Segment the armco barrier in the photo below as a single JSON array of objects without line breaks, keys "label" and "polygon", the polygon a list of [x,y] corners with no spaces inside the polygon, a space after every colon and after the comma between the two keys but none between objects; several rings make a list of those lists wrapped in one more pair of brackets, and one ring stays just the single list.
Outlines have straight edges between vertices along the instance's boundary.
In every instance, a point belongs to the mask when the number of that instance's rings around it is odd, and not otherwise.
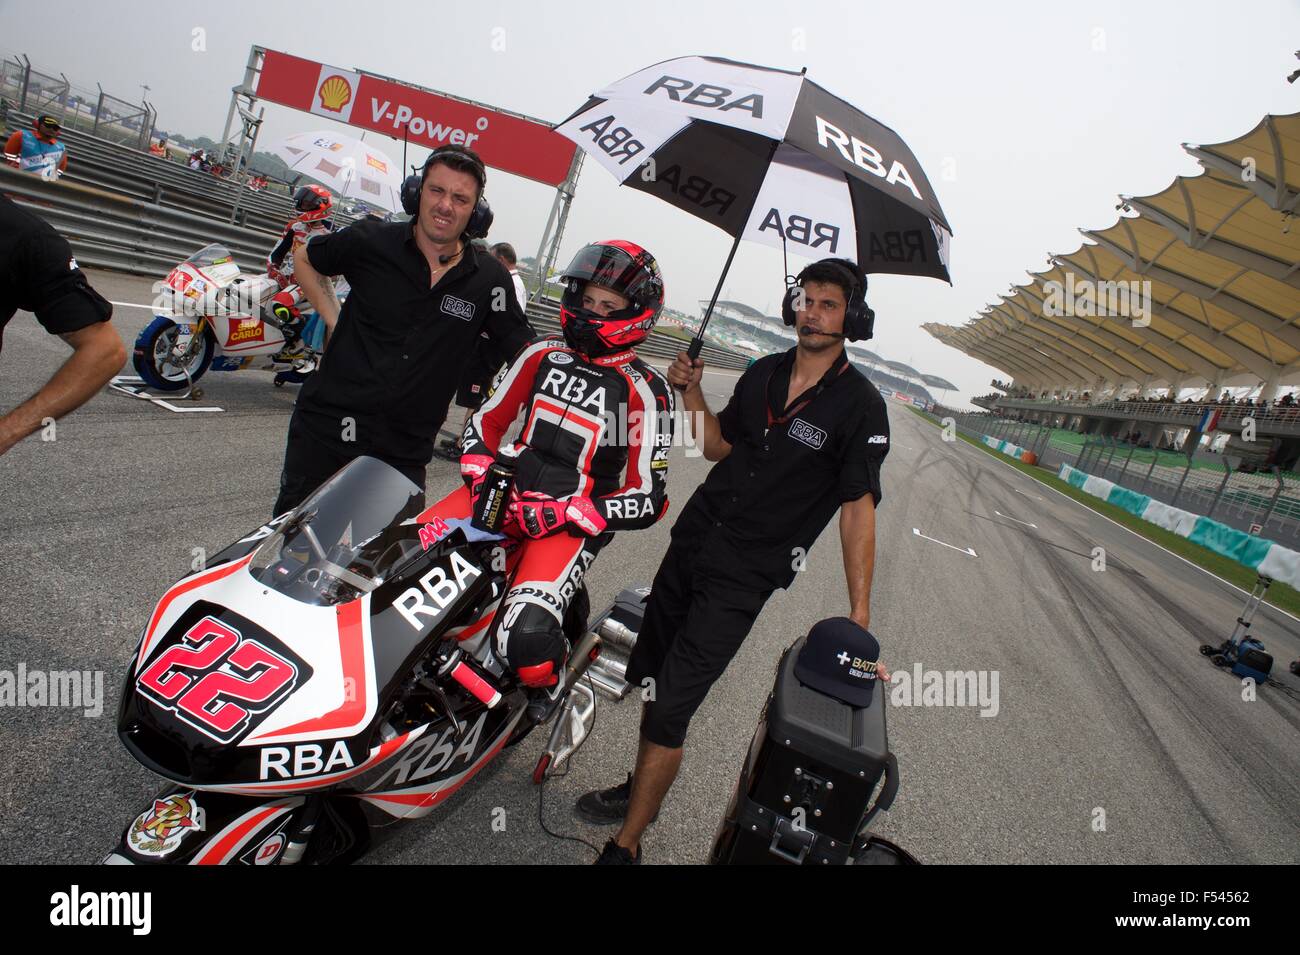
[{"label": "armco barrier", "polygon": [[257,272],[265,268],[265,257],[275,237],[259,230],[238,227],[211,218],[69,182],[49,182],[6,166],[0,166],[0,192],[43,217],[70,242],[79,264],[163,278],[171,268],[210,241],[226,244],[241,269]]},{"label": "armco barrier", "polygon": [[[261,191],[255,192],[233,182],[190,169],[185,165],[83,133],[66,129],[60,138],[67,148],[68,168],[62,181],[79,183],[148,202],[229,221],[236,196],[239,200],[238,224],[277,233],[294,214],[288,196]],[[10,130],[30,127],[30,117],[12,111],[7,118]]]},{"label": "armco barrier", "polygon": [[1083,492],[1117,506],[1129,513],[1235,561],[1257,572],[1300,588],[1300,553],[1283,547],[1273,541],[1246,533],[1206,517],[1176,508],[1062,463],[1058,477]]}]

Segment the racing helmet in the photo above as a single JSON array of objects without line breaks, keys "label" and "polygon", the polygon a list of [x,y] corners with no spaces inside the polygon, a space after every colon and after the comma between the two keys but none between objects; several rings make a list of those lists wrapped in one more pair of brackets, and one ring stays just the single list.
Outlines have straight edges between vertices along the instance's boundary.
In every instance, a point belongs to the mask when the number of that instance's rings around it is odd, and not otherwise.
[{"label": "racing helmet", "polygon": [[310,221],[322,219],[328,217],[332,210],[332,196],[328,189],[322,186],[313,184],[301,187],[295,192],[293,199],[294,207],[300,214],[299,221]]},{"label": "racing helmet", "polygon": [[[659,267],[649,252],[635,243],[622,240],[610,240],[584,245],[561,275],[566,285],[561,300],[560,319],[565,339],[572,348],[590,357],[598,357],[631,347],[643,341],[655,324],[664,307],[664,287]],[[604,316],[582,306],[583,294],[589,282],[608,288],[627,298],[629,305]]]},{"label": "racing helmet", "polygon": [[60,134],[62,128],[59,120],[51,114],[40,114],[33,117],[33,130],[40,135],[55,138]]}]

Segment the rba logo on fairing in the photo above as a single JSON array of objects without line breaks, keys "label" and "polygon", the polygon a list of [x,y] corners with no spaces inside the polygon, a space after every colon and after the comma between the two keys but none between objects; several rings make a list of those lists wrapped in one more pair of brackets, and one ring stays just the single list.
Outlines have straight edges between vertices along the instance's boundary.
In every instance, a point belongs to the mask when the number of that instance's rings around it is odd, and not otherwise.
[{"label": "rba logo on fairing", "polygon": [[455,737],[457,726],[449,726],[436,736],[417,740],[402,757],[384,776],[367,790],[371,791],[410,784],[450,769],[458,760],[467,765],[472,764],[478,750],[488,711],[484,710],[457,745]]},{"label": "rba logo on fairing", "polygon": [[1043,313],[1050,317],[1131,317],[1133,327],[1148,327],[1151,320],[1151,282],[1147,280],[1111,281],[1076,280],[1073,272],[1066,271],[1064,283],[1053,280],[1044,283]]},{"label": "rba logo on fairing", "polygon": [[419,587],[410,587],[399,595],[392,604],[414,630],[422,632],[431,621],[421,621],[420,615],[435,619],[452,605],[470,583],[481,575],[481,570],[454,550],[450,555],[450,576],[443,566],[435,566],[419,579]]}]

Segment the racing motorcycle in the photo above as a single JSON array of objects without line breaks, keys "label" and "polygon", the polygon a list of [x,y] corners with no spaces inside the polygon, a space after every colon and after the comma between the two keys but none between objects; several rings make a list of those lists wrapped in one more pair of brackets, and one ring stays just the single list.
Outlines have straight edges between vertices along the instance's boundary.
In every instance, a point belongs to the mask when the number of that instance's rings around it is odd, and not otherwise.
[{"label": "racing motorcycle", "polygon": [[[133,366],[146,385],[158,391],[171,392],[187,388],[198,397],[194,384],[208,371],[236,371],[250,366],[256,358],[267,357],[278,370],[273,384],[301,383],[317,364],[324,337],[323,323],[294,285],[283,291],[270,275],[243,275],[227,247],[215,242],[201,249],[170,271],[155,302],[155,319],[138,335],[133,352]],[[286,337],[285,329],[301,326],[300,338],[292,342]],[[346,283],[339,282],[340,301],[347,296]]]},{"label": "racing motorcycle", "polygon": [[573,649],[549,714],[530,720],[525,690],[493,652],[493,622],[514,570],[509,540],[465,522],[434,519],[420,489],[396,470],[374,458],[360,457],[346,466],[302,505],[218,553],[205,569],[179,581],[162,596],[142,631],[128,672],[118,716],[118,736],[134,758],[169,782],[131,821],[104,862],[115,864],[275,864],[352,862],[389,834],[400,821],[426,816],[535,725],[553,721],[550,739],[533,775],[535,783],[562,766],[583,741],[594,717],[593,681],[579,681],[600,650],[602,636],[587,629],[588,601],[580,584],[563,623]]}]

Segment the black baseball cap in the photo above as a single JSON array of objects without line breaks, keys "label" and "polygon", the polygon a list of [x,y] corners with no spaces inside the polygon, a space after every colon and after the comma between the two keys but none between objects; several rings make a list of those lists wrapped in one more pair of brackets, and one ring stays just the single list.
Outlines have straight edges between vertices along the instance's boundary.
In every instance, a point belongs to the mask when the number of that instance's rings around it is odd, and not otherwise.
[{"label": "black baseball cap", "polygon": [[796,678],[804,685],[855,707],[865,707],[870,705],[877,678],[876,669],[880,654],[880,644],[871,633],[847,617],[834,617],[819,622],[812,627],[796,659],[794,670]]}]

